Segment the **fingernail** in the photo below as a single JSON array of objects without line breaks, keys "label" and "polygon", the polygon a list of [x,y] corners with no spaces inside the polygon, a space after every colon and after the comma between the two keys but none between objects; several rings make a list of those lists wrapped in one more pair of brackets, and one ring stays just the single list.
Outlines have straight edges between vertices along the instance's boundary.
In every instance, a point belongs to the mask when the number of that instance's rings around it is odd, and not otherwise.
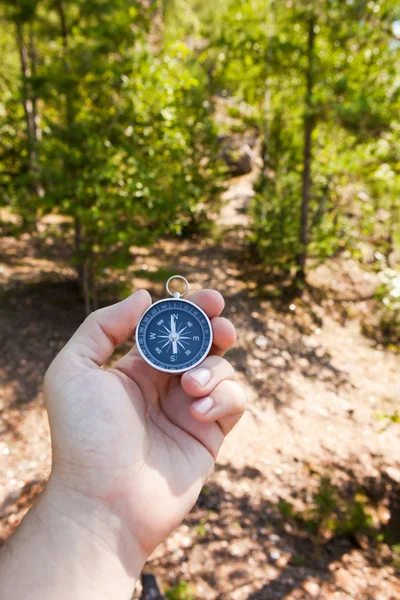
[{"label": "fingernail", "polygon": [[209,369],[205,368],[200,368],[198,369],[193,370],[195,371],[190,372],[190,376],[195,382],[201,386],[205,386],[209,381],[211,377],[211,372]]},{"label": "fingernail", "polygon": [[214,401],[212,397],[209,396],[196,401],[192,404],[193,407],[199,414],[204,415],[209,412],[209,410],[213,407],[214,403]]}]

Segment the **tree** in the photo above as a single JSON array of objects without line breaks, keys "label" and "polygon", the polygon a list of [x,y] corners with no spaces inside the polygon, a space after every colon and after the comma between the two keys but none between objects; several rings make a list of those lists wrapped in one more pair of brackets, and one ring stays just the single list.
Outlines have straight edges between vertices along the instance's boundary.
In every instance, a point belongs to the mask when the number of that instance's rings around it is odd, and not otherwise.
[{"label": "tree", "polygon": [[[7,107],[11,115],[15,114],[15,108],[12,104],[14,94],[19,96],[24,112],[26,158],[19,162],[18,173],[12,165],[12,151],[10,147],[8,154],[6,148],[3,160],[7,165],[5,170],[13,171],[14,176],[7,182],[11,184],[8,188],[9,195],[19,207],[26,227],[35,226],[37,201],[43,196],[39,163],[39,148],[41,133],[37,107],[37,98],[35,88],[35,82],[37,67],[37,57],[33,24],[36,17],[36,1],[30,2],[20,0],[16,3],[2,1],[3,20],[7,25],[11,25],[15,40],[9,39],[10,47],[15,43],[19,59],[19,89],[15,86],[12,94],[9,94],[16,82],[12,80],[11,72],[6,83],[7,94],[9,101]],[[12,121],[18,128],[23,124]],[[26,197],[26,191],[29,196],[29,203]]]},{"label": "tree", "polygon": [[160,235],[169,232],[179,234],[184,227],[198,218],[215,194],[218,167],[215,129],[210,114],[212,108],[204,91],[205,76],[194,63],[190,49],[185,44],[175,42],[158,49],[151,46],[149,35],[152,9],[134,1],[74,0],[68,3],[61,0],[38,0],[31,26],[40,39],[33,92],[40,102],[43,133],[40,145],[40,166],[45,194],[38,203],[39,214],[56,212],[66,217],[69,228],[64,237],[72,247],[72,259],[78,273],[87,313],[97,305],[97,280],[108,266],[122,266],[133,259],[128,249],[134,245],[149,244]]},{"label": "tree", "polygon": [[[269,268],[289,271],[302,289],[306,274],[306,260],[309,253],[312,262],[325,259],[350,243],[356,236],[353,222],[350,227],[351,211],[338,204],[337,187],[351,184],[356,180],[366,182],[363,164],[364,146],[393,129],[394,121],[391,105],[398,94],[395,65],[398,52],[391,37],[392,25],[398,15],[398,8],[390,0],[378,3],[349,2],[343,3],[335,0],[299,2],[290,1],[283,4],[232,0],[216,21],[207,55],[214,64],[215,91],[222,90],[253,106],[262,142],[263,169],[256,188],[257,194],[252,207],[253,223],[252,240],[261,258]],[[382,54],[381,66],[371,64],[372,52]],[[343,152],[348,158],[352,151],[351,170],[342,159]],[[387,63],[382,74],[383,60]]]}]

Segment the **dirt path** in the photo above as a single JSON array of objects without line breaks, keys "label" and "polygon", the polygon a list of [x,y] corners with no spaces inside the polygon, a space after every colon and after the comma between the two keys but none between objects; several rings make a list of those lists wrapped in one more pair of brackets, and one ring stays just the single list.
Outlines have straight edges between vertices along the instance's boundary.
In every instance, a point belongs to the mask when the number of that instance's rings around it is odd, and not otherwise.
[{"label": "dirt path", "polygon": [[[167,240],[151,250],[139,250],[125,281],[150,288],[155,300],[162,296],[165,274],[178,271],[189,278],[193,288],[216,286],[226,297],[226,314],[238,328],[238,345],[229,355],[249,396],[249,412],[224,445],[215,473],[188,518],[172,536],[157,549],[148,565],[168,587],[180,581],[189,582],[195,599],[245,600],[319,598],[324,599],[396,600],[400,595],[393,555],[386,543],[372,541],[367,535],[371,528],[383,532],[386,524],[394,530],[400,514],[396,501],[400,496],[399,427],[389,427],[383,432],[375,413],[393,410],[400,393],[399,369],[400,357],[378,348],[361,335],[357,319],[337,321],[329,308],[317,308],[311,313],[299,301],[284,307],[259,298],[257,284],[244,264],[240,243],[235,243],[246,224],[242,208],[252,193],[245,177],[230,188],[220,223],[237,227],[218,244],[211,241],[183,241],[178,247]],[[82,312],[70,269],[53,247],[37,248],[28,238],[18,242],[8,239],[1,241],[0,282],[2,289],[0,308],[0,346],[3,350],[0,371],[0,477],[1,533],[4,539],[26,509],[49,468],[49,441],[40,383],[48,363],[78,325]],[[348,513],[346,532],[338,531],[329,520]],[[313,274],[315,283],[329,279],[329,271],[322,269]],[[372,522],[364,532],[362,518],[371,513]]]}]

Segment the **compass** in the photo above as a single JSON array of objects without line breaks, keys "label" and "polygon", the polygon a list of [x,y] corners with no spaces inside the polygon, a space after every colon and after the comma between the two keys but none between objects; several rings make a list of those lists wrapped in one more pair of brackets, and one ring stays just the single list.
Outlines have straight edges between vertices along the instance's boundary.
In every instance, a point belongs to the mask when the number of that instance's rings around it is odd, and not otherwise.
[{"label": "compass", "polygon": [[[173,374],[180,373],[193,368],[205,359],[209,352],[212,344],[212,328],[209,318],[202,309],[188,300],[183,299],[189,288],[188,280],[179,275],[174,275],[167,280],[166,288],[171,297],[155,302],[141,317],[136,330],[136,342],[140,353],[144,360],[156,369]],[[184,280],[186,287],[182,294],[170,291],[169,284],[173,279]]]}]

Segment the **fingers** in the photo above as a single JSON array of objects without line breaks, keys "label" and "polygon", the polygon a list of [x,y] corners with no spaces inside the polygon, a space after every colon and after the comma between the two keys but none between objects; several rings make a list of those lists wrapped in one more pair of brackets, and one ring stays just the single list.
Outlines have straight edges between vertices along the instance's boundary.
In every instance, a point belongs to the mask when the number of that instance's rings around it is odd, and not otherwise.
[{"label": "fingers", "polygon": [[181,385],[185,393],[194,398],[198,398],[210,394],[215,387],[222,381],[226,379],[234,380],[235,376],[234,369],[228,361],[218,356],[209,356],[196,368],[183,374],[181,380]]},{"label": "fingers", "polygon": [[232,323],[225,318],[219,316],[225,305],[224,299],[220,293],[215,290],[204,289],[194,293],[188,299],[196,304],[205,311],[211,321],[213,332],[213,343],[210,354],[215,355],[223,355],[233,346],[236,340],[236,331]]},{"label": "fingers", "polygon": [[205,423],[217,422],[225,437],[240,419],[244,412],[246,403],[246,397],[242,387],[235,382],[235,372],[230,363],[220,356],[209,356],[200,366],[183,374],[181,380],[183,390],[192,400],[190,407],[190,413],[195,420]]},{"label": "fingers", "polygon": [[211,322],[213,331],[213,343],[210,354],[222,356],[231,348],[234,346],[237,338],[236,330],[233,324],[227,319],[223,317],[214,317]]},{"label": "fingers", "polygon": [[96,311],[89,315],[63,349],[69,351],[99,366],[103,365],[113,352],[115,347],[132,337],[137,324],[141,316],[151,303],[151,295],[145,290],[140,290],[118,303]]},{"label": "fingers", "polygon": [[224,299],[220,293],[215,290],[204,289],[190,295],[188,299],[192,302],[200,306],[210,319],[220,315],[225,305]]},{"label": "fingers", "polygon": [[225,437],[236,424],[242,416],[245,410],[246,402],[246,397],[244,392],[240,385],[231,380],[224,380],[217,385],[209,395],[193,401],[190,406],[190,411],[192,415],[196,420],[207,423],[217,421]]}]

